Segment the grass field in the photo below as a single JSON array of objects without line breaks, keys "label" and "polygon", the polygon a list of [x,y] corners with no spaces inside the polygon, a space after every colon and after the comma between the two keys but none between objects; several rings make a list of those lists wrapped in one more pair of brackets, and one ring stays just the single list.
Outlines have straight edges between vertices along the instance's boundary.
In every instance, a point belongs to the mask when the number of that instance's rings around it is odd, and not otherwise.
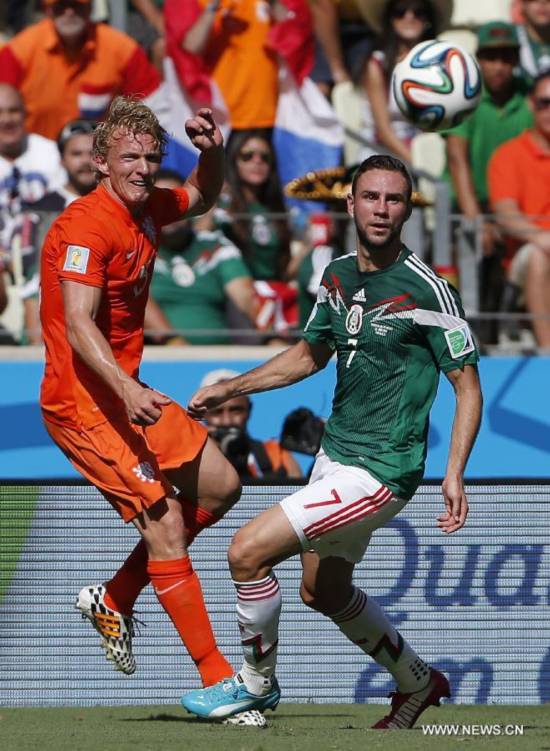
[{"label": "grass field", "polygon": [[[382,751],[388,749],[403,749],[407,751],[446,751],[450,749],[473,751],[550,751],[550,706],[449,706],[428,710],[422,718],[422,725],[410,731],[373,731],[368,728],[385,712],[382,706],[345,705],[282,704],[276,713],[268,713],[269,727],[265,729],[230,727],[200,722],[174,706],[128,707],[106,708],[29,708],[0,710],[0,747],[5,751],[96,751],[101,748],[122,751]],[[427,737],[421,727],[429,724],[467,726],[474,735],[461,734],[451,737]],[[480,736],[482,726],[499,726],[501,735]],[[505,736],[506,726],[523,726],[523,735]]]}]

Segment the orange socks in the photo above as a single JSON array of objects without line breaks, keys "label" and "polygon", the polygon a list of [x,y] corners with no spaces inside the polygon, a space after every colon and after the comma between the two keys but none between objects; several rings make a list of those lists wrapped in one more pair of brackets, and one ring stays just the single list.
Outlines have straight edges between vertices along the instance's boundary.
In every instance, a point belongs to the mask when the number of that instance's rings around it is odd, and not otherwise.
[{"label": "orange socks", "polygon": [[151,581],[147,572],[148,555],[144,541],[140,540],[123,565],[114,576],[106,585],[105,603],[108,607],[125,615],[131,615],[135,601],[142,590]]},{"label": "orange socks", "polygon": [[[108,607],[125,615],[132,615],[134,604],[141,591],[149,584],[150,578],[147,569],[148,558],[145,544],[142,539],[136,546],[121,568],[106,585],[105,603]],[[204,529],[216,523],[221,518],[195,504],[181,499],[184,521],[186,530],[187,546],[191,544],[197,535]]]},{"label": "orange socks", "polygon": [[209,686],[233,674],[232,667],[218,650],[208,615],[205,606],[199,580],[193,569],[189,556],[176,560],[149,560],[147,570],[159,601],[173,622],[198,670],[204,686]]},{"label": "orange socks", "polygon": [[182,499],[180,495],[184,521],[186,530],[187,546],[189,546],[198,534],[204,529],[216,523],[221,518],[195,504]]}]

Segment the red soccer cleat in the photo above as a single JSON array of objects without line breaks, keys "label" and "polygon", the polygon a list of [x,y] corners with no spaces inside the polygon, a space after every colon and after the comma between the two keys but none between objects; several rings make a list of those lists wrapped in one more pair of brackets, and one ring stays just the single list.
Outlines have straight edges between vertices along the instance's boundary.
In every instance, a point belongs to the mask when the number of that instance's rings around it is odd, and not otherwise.
[{"label": "red soccer cleat", "polygon": [[439,706],[441,697],[450,697],[450,685],[446,677],[440,672],[432,668],[430,672],[430,681],[424,689],[410,693],[401,693],[397,691],[390,694],[392,700],[390,713],[371,727],[375,729],[408,729],[413,727],[420,714],[430,706]]}]

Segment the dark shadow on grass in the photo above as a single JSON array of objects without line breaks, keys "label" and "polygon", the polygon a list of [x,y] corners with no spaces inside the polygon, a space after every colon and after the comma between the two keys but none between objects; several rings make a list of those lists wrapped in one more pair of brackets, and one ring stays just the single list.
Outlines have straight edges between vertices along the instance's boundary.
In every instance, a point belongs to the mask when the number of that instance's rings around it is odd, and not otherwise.
[{"label": "dark shadow on grass", "polygon": [[200,722],[199,718],[167,714],[168,713],[161,713],[163,714],[151,715],[147,717],[135,718],[121,718],[117,721],[124,722],[180,722],[191,723]]},{"label": "dark shadow on grass", "polygon": [[[191,716],[174,715],[167,713],[152,715],[145,717],[120,718],[116,721],[123,722],[181,722],[189,724],[199,724],[210,725],[215,724],[211,721]],[[294,719],[315,719],[319,717],[318,713],[308,713],[306,712],[298,714],[295,713],[286,715],[284,711],[276,714],[268,714],[267,719],[269,724],[280,721],[284,721],[288,722]],[[333,719],[348,719],[353,718],[353,714],[345,713],[326,715]]]}]

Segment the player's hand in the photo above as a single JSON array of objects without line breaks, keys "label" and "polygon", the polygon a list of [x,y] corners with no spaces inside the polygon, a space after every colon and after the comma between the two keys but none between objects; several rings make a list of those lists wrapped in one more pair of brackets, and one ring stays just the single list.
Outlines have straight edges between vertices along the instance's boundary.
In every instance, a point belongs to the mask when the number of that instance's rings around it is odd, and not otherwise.
[{"label": "player's hand", "polygon": [[185,129],[188,136],[194,146],[202,152],[203,151],[223,145],[223,137],[214,119],[212,111],[208,108],[200,108],[193,118],[188,119],[185,123]]},{"label": "player's hand", "polygon": [[163,394],[152,389],[142,386],[136,382],[125,386],[123,393],[123,399],[128,417],[131,423],[143,426],[153,425],[157,422],[162,413],[162,407],[171,403],[171,399]]},{"label": "player's hand", "polygon": [[229,392],[224,382],[201,388],[191,397],[187,409],[190,415],[195,419],[203,419],[206,412],[220,405],[230,397]]},{"label": "player's hand", "polygon": [[446,476],[442,486],[445,508],[445,512],[437,518],[439,528],[446,534],[453,533],[464,526],[468,512],[468,502],[464,490],[462,477],[452,477]]}]

